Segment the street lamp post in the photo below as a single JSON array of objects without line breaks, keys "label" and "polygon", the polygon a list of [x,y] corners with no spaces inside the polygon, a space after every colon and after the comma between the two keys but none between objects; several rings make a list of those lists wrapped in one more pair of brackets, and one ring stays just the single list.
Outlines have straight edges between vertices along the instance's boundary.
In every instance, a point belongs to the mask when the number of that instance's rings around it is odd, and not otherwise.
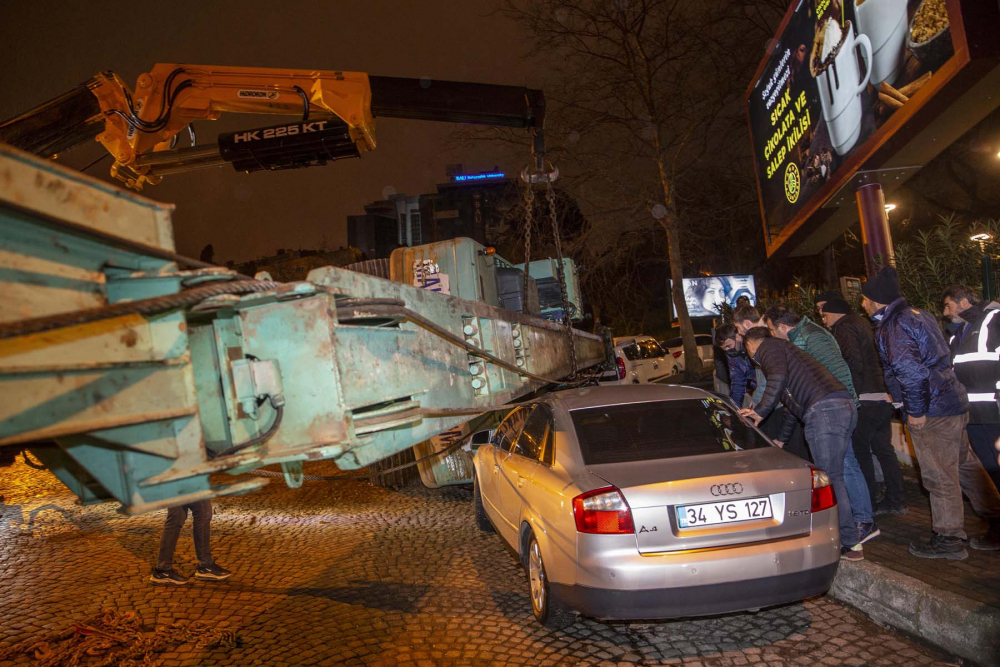
[{"label": "street lamp post", "polygon": [[986,251],[985,244],[994,238],[989,232],[979,232],[970,236],[970,240],[978,243],[980,248],[981,256],[981,270],[983,289],[983,299],[987,301],[992,301],[992,288],[991,284],[992,272],[992,259]]}]

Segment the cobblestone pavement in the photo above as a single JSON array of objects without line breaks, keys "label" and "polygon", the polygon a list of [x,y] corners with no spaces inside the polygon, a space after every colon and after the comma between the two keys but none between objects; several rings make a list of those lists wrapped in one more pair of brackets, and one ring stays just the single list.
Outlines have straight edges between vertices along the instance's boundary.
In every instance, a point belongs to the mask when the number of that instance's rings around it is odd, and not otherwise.
[{"label": "cobblestone pavement", "polygon": [[[968,549],[969,559],[962,561],[932,560],[917,558],[908,553],[908,545],[912,540],[928,536],[931,531],[931,519],[929,497],[920,485],[916,471],[905,468],[904,498],[910,511],[906,515],[878,517],[882,536],[865,545],[866,559],[930,584],[936,588],[957,594],[1000,610],[1000,551],[987,552]],[[970,537],[984,534],[989,525],[973,513],[972,506],[965,502],[965,529]]]},{"label": "cobblestone pavement", "polygon": [[[536,625],[529,608],[526,577],[496,536],[477,533],[471,517],[471,492],[458,488],[429,490],[415,482],[398,492],[369,487],[364,482],[308,483],[300,490],[285,489],[278,480],[256,495],[218,500],[212,529],[215,559],[236,573],[228,581],[167,588],[151,586],[147,580],[165,513],[133,517],[118,515],[111,503],[82,509],[53,477],[18,464],[0,470],[0,492],[7,497],[0,510],[0,648],[65,630],[109,607],[138,612],[148,628],[185,618],[238,630],[243,646],[225,650],[199,650],[192,644],[178,646],[163,655],[167,667],[195,665],[614,665],[618,664],[755,665],[928,665],[947,661],[947,657],[870,622],[856,612],[827,598],[744,614],[672,622],[604,624],[583,619],[564,631],[548,631]],[[174,564],[185,573],[193,572],[194,557],[188,522]],[[19,655],[13,664],[33,664],[30,655]]]}]

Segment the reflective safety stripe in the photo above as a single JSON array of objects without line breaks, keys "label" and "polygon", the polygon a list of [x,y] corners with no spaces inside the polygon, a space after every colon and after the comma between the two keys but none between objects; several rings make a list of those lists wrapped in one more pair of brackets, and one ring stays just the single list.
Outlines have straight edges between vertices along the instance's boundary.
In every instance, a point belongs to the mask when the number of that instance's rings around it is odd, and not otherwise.
[{"label": "reflective safety stripe", "polygon": [[997,398],[995,393],[968,393],[968,400],[971,402],[982,402],[993,401]]},{"label": "reflective safety stripe", "polygon": [[954,364],[958,364],[975,361],[1000,361],[1000,352],[974,352],[972,353],[968,353],[956,355],[953,361]]},{"label": "reflective safety stripe", "polygon": [[989,334],[988,326],[993,317],[997,314],[998,310],[990,310],[987,314],[979,329],[978,351],[981,353],[987,352],[987,346]]}]

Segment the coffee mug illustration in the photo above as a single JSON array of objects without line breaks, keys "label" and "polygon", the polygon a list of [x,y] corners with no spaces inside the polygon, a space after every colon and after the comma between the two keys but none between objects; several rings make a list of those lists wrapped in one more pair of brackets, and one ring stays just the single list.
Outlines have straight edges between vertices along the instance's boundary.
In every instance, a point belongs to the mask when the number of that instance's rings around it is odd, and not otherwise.
[{"label": "coffee mug illustration", "polygon": [[[844,155],[852,149],[860,136],[863,108],[860,95],[867,85],[871,74],[872,51],[870,39],[862,33],[856,37],[850,20],[842,29],[836,19],[828,18],[817,31],[810,60],[810,70],[818,85],[822,116],[826,123],[833,149],[839,155]],[[860,72],[856,48],[860,49],[865,68],[863,78]]]},{"label": "coffee mug illustration", "polygon": [[858,34],[867,36],[871,44],[872,58],[870,62],[871,70],[870,81],[875,86],[879,86],[883,81],[893,85],[904,69],[907,26],[907,0],[855,0],[855,13]]}]

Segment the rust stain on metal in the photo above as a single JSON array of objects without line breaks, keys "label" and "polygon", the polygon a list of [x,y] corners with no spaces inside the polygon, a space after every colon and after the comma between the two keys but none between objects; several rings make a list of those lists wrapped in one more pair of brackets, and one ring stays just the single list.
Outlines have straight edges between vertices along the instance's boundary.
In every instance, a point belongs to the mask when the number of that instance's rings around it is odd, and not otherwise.
[{"label": "rust stain on metal", "polygon": [[138,340],[138,335],[135,331],[131,329],[127,329],[120,338],[121,341],[126,347],[131,348],[137,344]]},{"label": "rust stain on metal", "polygon": [[232,361],[240,360],[244,358],[244,354],[242,348],[238,347],[227,347],[227,358]]}]

